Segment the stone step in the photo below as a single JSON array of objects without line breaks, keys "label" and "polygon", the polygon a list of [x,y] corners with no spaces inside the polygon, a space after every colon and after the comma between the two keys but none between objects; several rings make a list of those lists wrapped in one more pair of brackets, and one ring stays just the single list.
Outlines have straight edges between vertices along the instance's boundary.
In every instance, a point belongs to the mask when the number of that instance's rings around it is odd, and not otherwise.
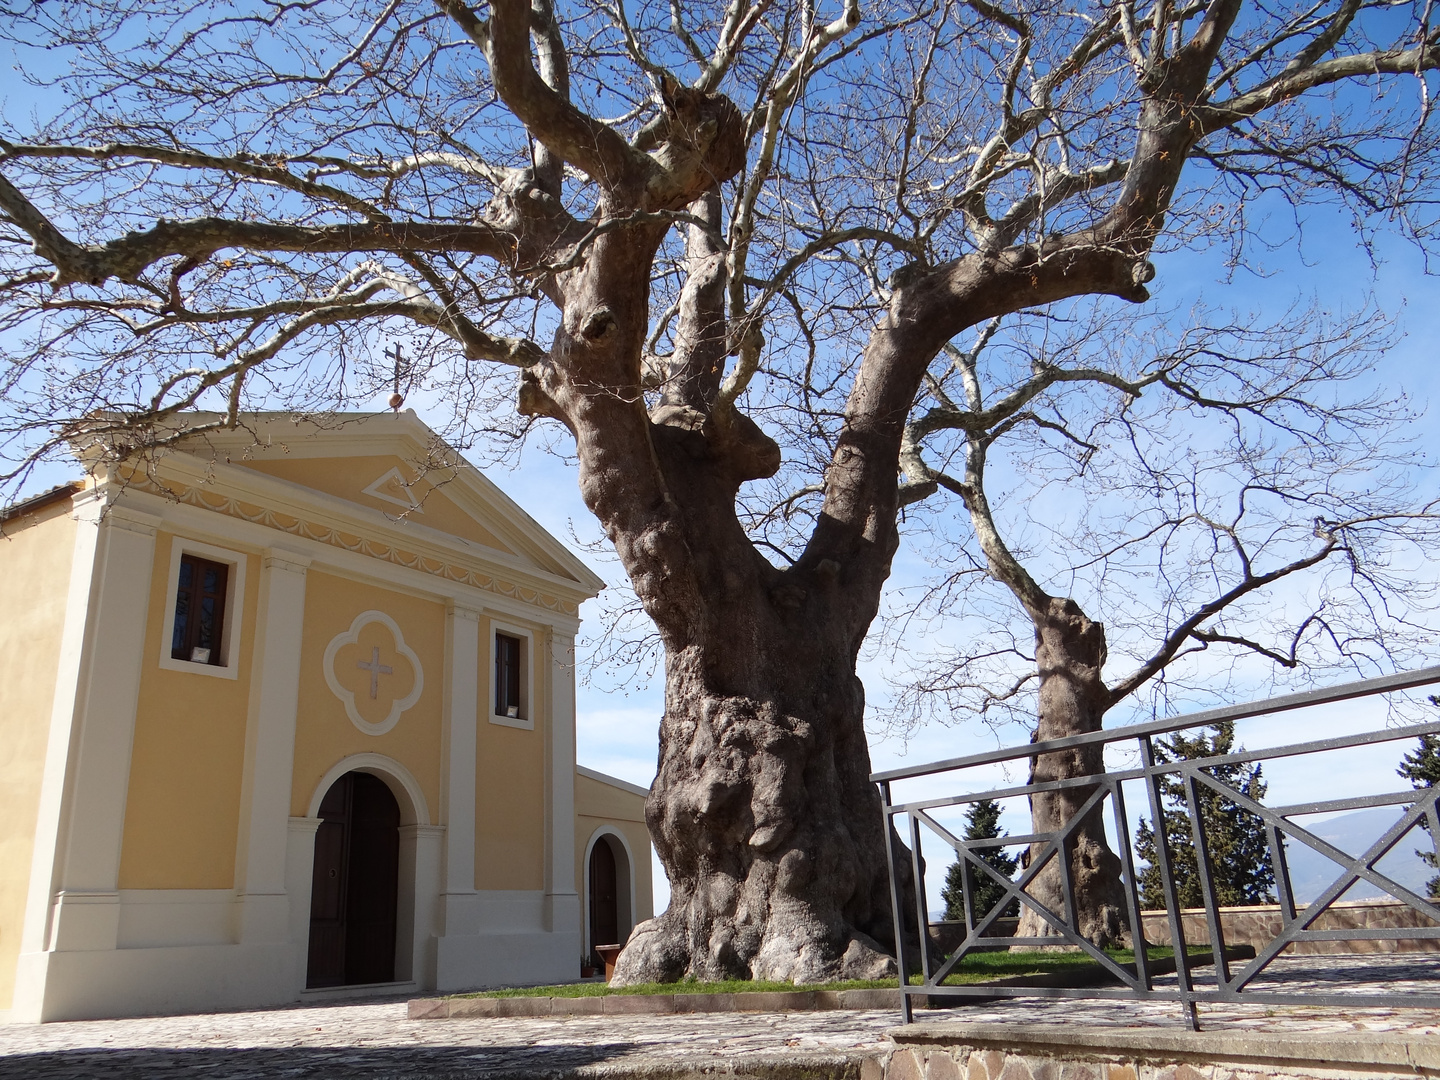
[{"label": "stone step", "polygon": [[900,1010],[899,990],[882,988],[833,991],[790,991],[734,993],[687,993],[644,995],[617,994],[583,997],[459,997],[414,999],[408,1003],[409,1019],[447,1019],[477,1017],[521,1017],[613,1014],[617,1015],[740,1012],[785,1012],[835,1010]]},{"label": "stone step", "polygon": [[1440,1069],[1440,1040],[1415,1033],[1395,1034],[1371,1032],[1298,1034],[1236,1031],[1222,1026],[1199,1032],[1160,1028],[942,1022],[919,1023],[887,1032],[895,1049],[862,1064],[862,1080],[1135,1080],[1390,1080],[1400,1077],[1435,1076]]}]

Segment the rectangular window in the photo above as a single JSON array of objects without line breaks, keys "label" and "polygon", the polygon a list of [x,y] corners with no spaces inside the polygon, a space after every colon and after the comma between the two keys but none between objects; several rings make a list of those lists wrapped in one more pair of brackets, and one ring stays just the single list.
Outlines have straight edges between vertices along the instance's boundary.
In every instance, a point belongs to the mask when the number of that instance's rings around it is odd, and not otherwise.
[{"label": "rectangular window", "polygon": [[202,664],[220,665],[224,663],[221,637],[223,632],[229,567],[225,564],[186,554],[181,557],[175,607],[171,651],[172,659]]},{"label": "rectangular window", "polygon": [[495,686],[496,692],[495,715],[517,719],[520,715],[522,667],[521,642],[518,638],[498,632],[495,637]]}]

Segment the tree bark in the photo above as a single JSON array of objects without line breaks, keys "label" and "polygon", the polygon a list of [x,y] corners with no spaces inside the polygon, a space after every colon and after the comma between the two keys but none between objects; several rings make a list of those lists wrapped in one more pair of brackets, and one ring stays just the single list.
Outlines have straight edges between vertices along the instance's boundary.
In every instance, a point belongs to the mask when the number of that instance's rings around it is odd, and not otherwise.
[{"label": "tree bark", "polygon": [[779,449],[743,417],[723,434],[691,408],[661,403],[645,425],[652,455],[665,495],[659,522],[635,535],[616,535],[617,547],[666,644],[666,710],[662,721],[658,775],[647,803],[647,823],[672,887],[668,912],[636,929],[618,964],[617,982],[752,978],[799,982],[880,977],[895,970],[882,819],[863,728],[864,695],[854,662],[878,602],[878,590],[848,588],[840,564],[818,558],[779,570],[757,553],[734,513],[739,482],[779,466]]},{"label": "tree bark", "polygon": [[[1040,680],[1036,742],[1099,731],[1111,696],[1100,677],[1107,654],[1104,626],[1089,619],[1072,599],[1050,598],[1045,607],[1031,611],[1036,633],[1036,660]],[[1118,947],[1125,943],[1126,920],[1120,861],[1105,841],[1103,800],[1081,817],[1064,844],[1073,893],[1073,910],[1069,905],[1060,860],[1052,857],[1025,890],[1098,948]],[[1103,747],[1096,745],[1037,755],[1032,761],[1031,782],[1044,782],[1104,773]],[[1089,786],[1033,794],[1030,798],[1033,830],[1038,833],[1060,830],[1075,817],[1096,789]],[[1017,937],[1055,937],[1058,932],[1030,906],[1023,906]],[[1036,843],[1028,851],[1029,860],[1039,859],[1045,845]]]},{"label": "tree bark", "polygon": [[[838,562],[811,556],[782,571],[758,554],[734,513],[739,483],[779,468],[779,449],[752,422],[735,412],[723,426],[704,418],[703,403],[712,400],[713,336],[696,331],[682,336],[698,346],[678,360],[701,369],[700,379],[678,372],[675,398],[666,394],[650,416],[654,457],[673,505],[698,603],[686,611],[652,608],[666,645],[666,707],[661,729],[658,775],[647,803],[647,824],[671,883],[671,903],[665,914],[636,928],[616,970],[617,982],[755,978],[799,983],[894,974],[893,939],[880,802],[873,784],[863,724],[864,692],[855,670],[856,656],[878,605],[878,588],[852,588]],[[719,296],[702,288],[691,297],[697,309]],[[643,590],[649,579],[632,566],[632,577]],[[700,321],[695,311],[685,311],[687,325]]]},{"label": "tree bark", "polygon": [[646,806],[649,829],[670,879],[671,901],[667,912],[637,928],[620,960],[616,982],[670,981],[686,975],[702,980],[749,978],[800,983],[894,975],[893,941],[880,802],[868,778],[869,760],[862,723],[864,697],[850,648],[817,611],[839,600],[836,581],[816,582],[816,602],[807,602],[793,582],[776,582],[771,597],[763,595],[766,575],[727,565],[719,573],[741,580],[729,592],[733,635],[669,653],[658,775]]}]

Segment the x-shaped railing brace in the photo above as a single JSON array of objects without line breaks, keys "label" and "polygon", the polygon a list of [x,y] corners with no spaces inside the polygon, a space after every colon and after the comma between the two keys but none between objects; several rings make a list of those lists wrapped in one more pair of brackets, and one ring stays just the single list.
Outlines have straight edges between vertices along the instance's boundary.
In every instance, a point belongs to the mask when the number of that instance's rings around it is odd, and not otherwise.
[{"label": "x-shaped railing brace", "polygon": [[[1142,976],[1125,968],[1082,936],[1059,915],[1023,890],[1053,858],[1058,858],[1072,924],[1075,920],[1072,885],[1068,861],[1064,856],[1064,845],[1073,832],[1116,785],[1102,775],[1092,778],[1096,789],[1060,830],[998,839],[993,843],[961,840],[922,810],[909,810],[912,823],[912,852],[919,852],[917,820],[922,821],[953,848],[966,865],[973,865],[1003,887],[1005,895],[978,924],[972,923],[968,875],[962,875],[966,896],[968,934],[949,959],[931,975],[929,971],[928,949],[922,949],[923,986],[939,987],[972,947],[987,943],[986,934],[1013,898],[1036,912],[1060,935],[1064,943],[1078,946],[1132,989],[1142,990]],[[1017,879],[1006,878],[972,852],[975,847],[995,847],[1044,842],[1046,846]]]},{"label": "x-shaped railing brace", "polygon": [[[1197,837],[1203,836],[1194,784],[1203,783],[1240,807],[1258,816],[1273,830],[1302,842],[1345,869],[1300,915],[1288,910],[1280,933],[1233,979],[1222,959],[1223,947],[1216,941],[1217,978],[1223,987],[1237,992],[1258,975],[1286,946],[1306,939],[1309,926],[1357,881],[1364,879],[1440,924],[1440,909],[1372,867],[1374,863],[1386,855],[1397,843],[1427,816],[1434,818],[1440,788],[1417,789],[1413,805],[1359,857],[1352,857],[1304,828],[1221,782],[1202,770],[1214,762],[1207,762],[1179,770],[1185,778],[1187,799]],[[1440,937],[1440,926],[1433,928],[1414,928],[1413,937]]]}]

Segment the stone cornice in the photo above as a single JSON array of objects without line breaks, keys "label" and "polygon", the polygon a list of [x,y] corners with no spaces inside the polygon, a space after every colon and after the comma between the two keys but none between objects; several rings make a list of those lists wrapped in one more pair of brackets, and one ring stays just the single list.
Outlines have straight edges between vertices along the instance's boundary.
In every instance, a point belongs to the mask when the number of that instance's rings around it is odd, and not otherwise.
[{"label": "stone cornice", "polygon": [[[561,595],[565,590],[548,591],[544,588],[512,580],[468,566],[444,551],[424,551],[425,545],[366,537],[364,526],[355,525],[353,532],[342,524],[329,524],[315,519],[322,516],[272,508],[250,498],[240,498],[200,483],[187,483],[177,479],[136,476],[120,482],[173,501],[262,526],[516,600],[529,605],[572,616],[578,613],[579,584],[570,596]],[[550,577],[541,570],[525,576]]]}]

